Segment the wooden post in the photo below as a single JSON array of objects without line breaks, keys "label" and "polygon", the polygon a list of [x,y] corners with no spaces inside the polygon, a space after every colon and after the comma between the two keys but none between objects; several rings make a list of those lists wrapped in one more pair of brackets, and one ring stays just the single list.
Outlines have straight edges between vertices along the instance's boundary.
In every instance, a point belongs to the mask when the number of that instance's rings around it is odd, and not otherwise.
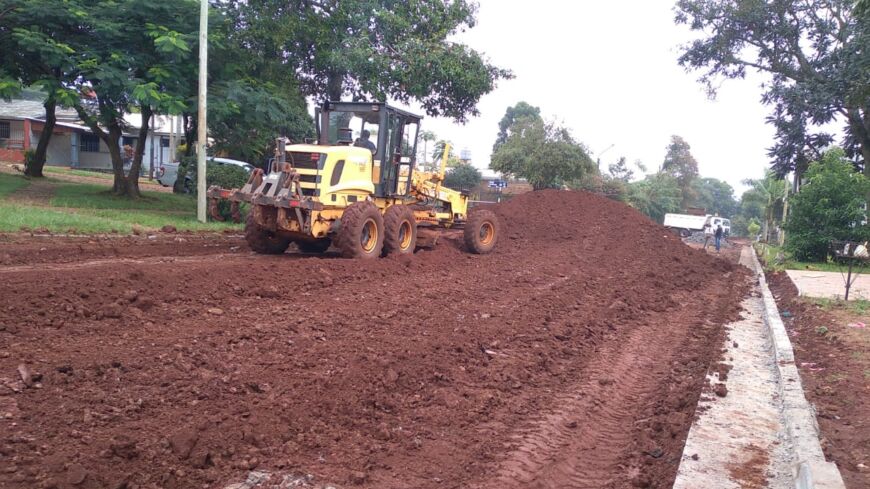
[{"label": "wooden post", "polygon": [[206,222],[206,158],[207,136],[207,50],[208,6],[208,0],[201,0],[199,40],[199,74],[198,107],[197,168],[197,217],[200,222]]}]

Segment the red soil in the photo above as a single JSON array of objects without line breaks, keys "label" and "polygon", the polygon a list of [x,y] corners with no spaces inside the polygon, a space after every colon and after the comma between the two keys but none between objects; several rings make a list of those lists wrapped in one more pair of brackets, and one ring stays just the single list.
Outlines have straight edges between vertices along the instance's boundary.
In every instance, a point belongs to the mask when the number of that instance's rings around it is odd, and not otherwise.
[{"label": "red soil", "polygon": [[465,254],[454,239],[410,257],[365,261],[299,255],[257,256],[225,239],[204,255],[203,242],[190,240],[169,246],[177,261],[125,258],[151,254],[146,241],[130,241],[117,259],[101,245],[81,243],[81,260],[59,252],[57,260],[23,259],[24,253],[0,244],[9,257],[0,277],[0,488],[219,488],[243,480],[249,468],[313,475],[317,481],[377,488],[542,487],[670,487],[707,369],[718,357],[724,323],[736,318],[746,287],[744,269],[683,245],[679,239],[624,205],[585,193],[545,191],[522,195],[496,207],[505,231],[495,253],[483,256]]}]

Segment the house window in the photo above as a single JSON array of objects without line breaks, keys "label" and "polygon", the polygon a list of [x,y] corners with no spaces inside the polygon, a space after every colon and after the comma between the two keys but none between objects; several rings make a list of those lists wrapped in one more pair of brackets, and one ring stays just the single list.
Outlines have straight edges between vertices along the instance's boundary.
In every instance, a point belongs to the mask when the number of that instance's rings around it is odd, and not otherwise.
[{"label": "house window", "polygon": [[166,148],[170,147],[169,146],[169,138],[163,137],[160,142],[161,143],[161,147]]},{"label": "house window", "polygon": [[81,134],[80,141],[80,152],[99,152],[99,137],[91,134]]},{"label": "house window", "polygon": [[134,148],[136,147],[138,138],[134,137],[124,136],[122,139],[122,147],[125,146],[129,146]]},{"label": "house window", "polygon": [[9,121],[0,121],[0,139],[9,139],[11,136],[11,129]]}]

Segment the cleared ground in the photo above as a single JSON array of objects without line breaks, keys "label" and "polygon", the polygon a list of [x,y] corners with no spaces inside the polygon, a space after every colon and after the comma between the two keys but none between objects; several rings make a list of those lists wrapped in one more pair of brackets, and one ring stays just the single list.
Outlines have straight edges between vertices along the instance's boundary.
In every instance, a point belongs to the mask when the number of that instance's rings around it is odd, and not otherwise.
[{"label": "cleared ground", "polygon": [[673,482],[687,432],[710,365],[719,360],[724,324],[736,319],[747,288],[746,272],[724,257],[714,257],[683,245],[676,237],[621,204],[583,193],[547,191],[524,195],[496,208],[506,227],[496,254],[468,255],[451,239],[411,257],[362,262],[290,253],[275,257],[253,256],[236,237],[210,239],[166,234],[153,239],[51,241],[40,246],[35,237],[1,245],[0,288],[0,434],[0,487],[148,488],[224,487],[254,468],[303,475],[342,486],[408,488],[669,487]]}]

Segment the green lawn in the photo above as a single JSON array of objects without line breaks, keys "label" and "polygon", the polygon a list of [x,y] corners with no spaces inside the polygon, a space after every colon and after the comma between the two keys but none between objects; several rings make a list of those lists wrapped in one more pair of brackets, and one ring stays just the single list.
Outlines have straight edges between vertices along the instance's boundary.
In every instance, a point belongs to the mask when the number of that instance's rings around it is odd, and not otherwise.
[{"label": "green lawn", "polygon": [[[114,176],[111,172],[105,172],[77,169],[66,167],[45,166],[42,170],[46,173],[50,173],[70,175],[85,177],[97,178],[107,180],[113,180]],[[140,176],[139,183],[150,183],[157,184],[157,182],[152,180],[148,180],[147,176]]]},{"label": "green lawn", "polygon": [[31,182],[20,175],[0,174],[0,232],[14,232],[26,229],[45,229],[57,233],[132,233],[134,226],[146,230],[156,230],[166,225],[175,226],[178,230],[203,231],[221,231],[227,229],[242,229],[238,224],[215,222],[201,223],[196,220],[196,202],[194,196],[145,191],[140,199],[132,200],[111,195],[109,185],[84,184],[47,179],[43,181],[54,186],[53,194],[47,206],[34,205],[17,202],[9,196],[13,191],[27,186]]},{"label": "green lawn", "polygon": [[[755,243],[755,248],[761,261],[764,263],[766,268],[779,271],[784,270],[801,270],[824,271],[838,272],[842,270],[842,266],[832,262],[804,262],[793,260],[781,247],[770,245],[763,245],[760,243]],[[777,263],[777,257],[781,252],[783,260]]]},{"label": "green lawn", "polygon": [[42,170],[46,173],[51,173],[73,175],[78,176],[98,178],[112,180],[114,176],[110,173],[106,173],[94,171],[82,170],[63,167],[45,166]]},{"label": "green lawn", "polygon": [[4,199],[6,196],[19,189],[28,186],[30,182],[23,177],[12,175],[8,175],[0,173],[0,199]]}]

